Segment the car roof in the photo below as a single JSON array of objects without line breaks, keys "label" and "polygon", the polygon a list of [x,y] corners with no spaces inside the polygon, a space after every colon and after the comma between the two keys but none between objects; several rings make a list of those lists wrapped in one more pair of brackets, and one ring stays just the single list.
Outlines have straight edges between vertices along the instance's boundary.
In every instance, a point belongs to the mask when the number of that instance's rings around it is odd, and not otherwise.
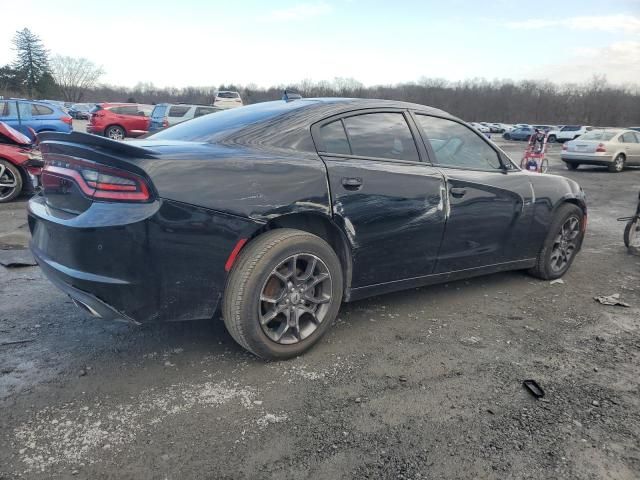
[{"label": "car roof", "polygon": [[354,111],[393,109],[411,109],[419,112],[462,121],[441,110],[413,103],[390,100],[343,98],[310,98],[290,100],[279,100],[252,104],[247,106],[224,110],[214,115],[207,115],[172,127],[150,137],[151,140],[175,140],[229,142],[241,144],[267,144],[275,147],[296,148],[302,142],[311,141],[309,126],[332,117]]}]

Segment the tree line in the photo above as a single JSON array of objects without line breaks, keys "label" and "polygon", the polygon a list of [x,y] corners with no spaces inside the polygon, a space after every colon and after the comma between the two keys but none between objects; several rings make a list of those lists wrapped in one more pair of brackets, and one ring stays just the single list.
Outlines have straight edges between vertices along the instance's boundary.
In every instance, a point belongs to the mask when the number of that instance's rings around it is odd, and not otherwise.
[{"label": "tree line", "polygon": [[280,99],[284,89],[295,91],[306,97],[346,97],[392,99],[427,105],[442,109],[468,121],[546,124],[582,124],[602,126],[621,126],[640,125],[640,88],[637,84],[621,85],[610,85],[604,76],[595,76],[586,83],[561,85],[546,81],[520,81],[475,79],[456,82],[425,77],[418,81],[388,85],[366,86],[354,79],[342,78],[318,82],[307,80],[297,83],[268,87],[259,87],[255,85],[223,85],[207,87],[159,88],[150,83],[139,83],[131,88],[98,84],[104,70],[87,59],[56,55],[52,57],[37,36],[25,28],[17,32],[13,42],[17,57],[13,63],[0,68],[0,95],[36,98],[58,99],[73,102],[134,102],[152,104],[164,102],[212,104],[216,90],[234,90],[240,93],[245,104]]}]

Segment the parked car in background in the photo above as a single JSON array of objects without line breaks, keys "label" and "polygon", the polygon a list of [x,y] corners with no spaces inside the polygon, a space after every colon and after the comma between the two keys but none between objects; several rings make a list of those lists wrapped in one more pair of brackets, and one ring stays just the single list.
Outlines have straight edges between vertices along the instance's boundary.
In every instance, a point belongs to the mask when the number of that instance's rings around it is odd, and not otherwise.
[{"label": "parked car in background", "polygon": [[40,101],[35,101],[20,99],[9,99],[5,100],[0,100],[0,121],[19,131],[30,138],[33,138],[33,132],[38,133],[46,131],[54,131],[67,133],[72,131],[72,119],[69,115],[56,105]]},{"label": "parked car in background", "polygon": [[630,126],[632,127],[627,127],[627,129],[628,129],[640,132],[640,126]]},{"label": "parked car in background", "polygon": [[147,133],[149,129],[150,121],[150,115],[153,109],[152,105],[125,103],[102,103],[94,106],[91,112],[88,125],[86,127],[87,132],[108,137],[115,140],[121,140],[127,137],[137,137]]},{"label": "parked car in background", "polygon": [[84,103],[76,103],[71,106],[68,110],[70,116],[75,119],[89,119],[90,115],[90,112],[96,104]]},{"label": "parked car in background", "polygon": [[620,172],[627,166],[640,165],[640,133],[629,129],[593,129],[576,139],[568,141],[562,146],[561,160],[565,162],[568,169],[575,170],[582,164],[601,165],[607,166],[610,172]]},{"label": "parked car in background", "polygon": [[535,132],[534,128],[529,126],[527,127],[518,127],[514,129],[503,134],[503,138],[507,140],[522,140],[529,141],[531,137]]},{"label": "parked car in background", "polygon": [[545,133],[555,129],[557,127],[550,125],[532,125],[533,128],[539,130],[544,131]]},{"label": "parked car in background", "polygon": [[548,142],[563,142],[575,139],[589,131],[591,131],[594,127],[589,126],[567,125],[557,130],[552,130],[548,132]]},{"label": "parked car in background", "polygon": [[490,129],[489,127],[478,122],[470,122],[469,125],[470,125],[479,131],[483,133],[490,133]]},{"label": "parked car in background", "polygon": [[0,203],[11,201],[23,192],[30,192],[37,188],[43,165],[42,157],[34,142],[28,137],[4,123],[0,121]]},{"label": "parked car in background", "polygon": [[233,108],[243,106],[243,103],[240,95],[238,92],[228,91],[217,91],[214,98],[213,106],[223,109]]},{"label": "parked car in background", "polygon": [[209,105],[185,104],[176,104],[162,103],[155,106],[150,116],[150,121],[149,132],[155,132],[176,124],[195,118],[223,110],[220,108]]},{"label": "parked car in background", "polygon": [[531,126],[530,124],[518,123],[519,124],[514,124],[514,129],[517,128],[531,128]]},{"label": "parked car in background", "polygon": [[46,163],[43,173],[44,192],[29,201],[30,247],[43,273],[87,312],[102,318],[146,322],[217,318],[219,311],[229,332],[242,347],[265,359],[293,358],[311,348],[330,329],[342,303],[394,291],[500,271],[528,269],[533,276],[549,280],[564,276],[580,249],[586,226],[586,199],[580,185],[566,177],[522,172],[498,147],[466,123],[438,109],[396,101],[330,98],[265,102],[208,115],[171,127],[141,140],[117,142],[80,133],[44,135],[40,143]]}]

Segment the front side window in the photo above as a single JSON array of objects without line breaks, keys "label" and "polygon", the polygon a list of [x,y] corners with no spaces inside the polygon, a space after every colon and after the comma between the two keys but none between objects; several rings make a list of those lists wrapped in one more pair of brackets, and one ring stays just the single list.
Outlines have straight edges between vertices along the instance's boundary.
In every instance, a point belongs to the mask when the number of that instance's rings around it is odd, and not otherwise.
[{"label": "front side window", "polygon": [[501,163],[496,151],[492,148],[477,134],[469,128],[459,123],[450,120],[424,115],[416,115],[418,123],[432,147],[436,158],[434,163],[441,166],[487,170],[500,169]]},{"label": "front side window", "polygon": [[0,118],[15,117],[16,113],[15,112],[15,102],[14,102],[2,101],[4,102],[0,102]]},{"label": "front side window", "polygon": [[344,118],[344,124],[350,140],[353,155],[411,161],[420,161],[416,145],[408,125],[402,113],[371,113]]},{"label": "front side window", "polygon": [[169,109],[169,113],[168,116],[171,117],[184,117],[189,110],[191,108],[188,106],[173,106]]},{"label": "front side window", "polygon": [[320,149],[324,152],[336,154],[351,154],[349,143],[341,120],[338,120],[325,125],[320,128],[320,132],[321,144]]}]

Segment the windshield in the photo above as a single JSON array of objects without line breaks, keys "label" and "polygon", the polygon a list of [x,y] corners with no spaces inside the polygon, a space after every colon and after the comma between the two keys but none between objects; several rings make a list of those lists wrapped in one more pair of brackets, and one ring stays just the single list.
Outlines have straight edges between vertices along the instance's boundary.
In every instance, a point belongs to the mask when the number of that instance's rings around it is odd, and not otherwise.
[{"label": "windshield", "polygon": [[610,141],[616,134],[616,132],[601,130],[593,130],[579,137],[579,141],[586,140]]}]

